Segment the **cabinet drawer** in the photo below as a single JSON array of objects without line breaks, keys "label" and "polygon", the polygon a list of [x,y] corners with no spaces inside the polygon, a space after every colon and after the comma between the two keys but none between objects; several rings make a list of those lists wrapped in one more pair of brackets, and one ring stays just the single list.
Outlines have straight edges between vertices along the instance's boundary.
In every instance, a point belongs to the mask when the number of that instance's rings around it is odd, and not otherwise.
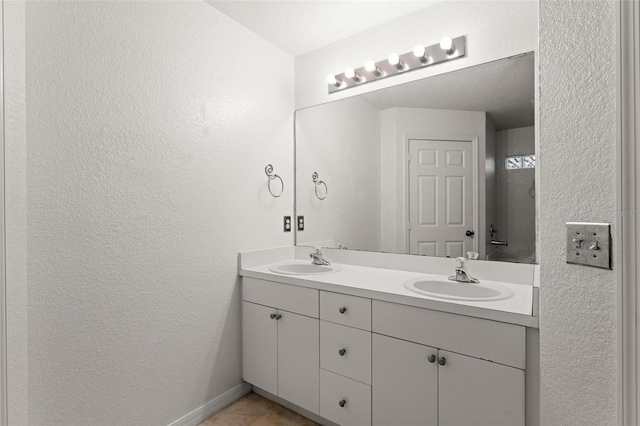
[{"label": "cabinet drawer", "polygon": [[320,318],[324,320],[357,328],[370,331],[371,329],[371,299],[323,291],[320,291]]},{"label": "cabinet drawer", "polygon": [[456,352],[522,369],[525,368],[526,351],[525,327],[425,309],[381,301],[373,301],[372,308],[372,326],[373,332]]},{"label": "cabinet drawer", "polygon": [[291,312],[316,318],[319,318],[319,290],[284,284],[247,277],[243,277],[242,292],[243,296],[243,300]]},{"label": "cabinet drawer", "polygon": [[371,425],[371,387],[361,383],[321,369],[320,372],[320,415],[325,418],[340,425],[345,426],[351,425],[356,426]]},{"label": "cabinet drawer", "polygon": [[320,321],[320,367],[333,372],[367,384],[371,384],[371,334],[370,332],[344,326],[324,321]]}]

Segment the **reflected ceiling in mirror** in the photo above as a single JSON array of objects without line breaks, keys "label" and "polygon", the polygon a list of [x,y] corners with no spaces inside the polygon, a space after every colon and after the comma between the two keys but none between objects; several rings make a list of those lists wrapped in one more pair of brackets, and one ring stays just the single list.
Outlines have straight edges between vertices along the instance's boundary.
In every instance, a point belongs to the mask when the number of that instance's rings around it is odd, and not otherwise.
[{"label": "reflected ceiling in mirror", "polygon": [[[296,233],[296,244],[410,254],[457,257],[476,251],[481,259],[529,263],[535,263],[535,161],[534,54],[530,53],[424,79],[296,111],[296,214],[305,217],[305,229]],[[313,181],[314,172],[321,178]]]}]

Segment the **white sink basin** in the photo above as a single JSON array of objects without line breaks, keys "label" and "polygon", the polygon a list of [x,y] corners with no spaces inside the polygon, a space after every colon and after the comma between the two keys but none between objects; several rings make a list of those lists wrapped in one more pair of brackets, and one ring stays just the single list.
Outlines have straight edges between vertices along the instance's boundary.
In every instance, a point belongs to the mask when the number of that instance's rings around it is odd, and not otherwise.
[{"label": "white sink basin", "polygon": [[404,283],[405,288],[411,291],[431,297],[436,298],[452,300],[481,301],[491,301],[507,299],[514,295],[512,290],[495,282],[465,283],[442,279],[427,277],[420,277]]},{"label": "white sink basin", "polygon": [[271,266],[269,269],[273,272],[288,275],[313,275],[334,273],[343,269],[341,265],[337,265],[333,264],[329,265],[316,265],[311,263],[311,261],[297,260]]}]

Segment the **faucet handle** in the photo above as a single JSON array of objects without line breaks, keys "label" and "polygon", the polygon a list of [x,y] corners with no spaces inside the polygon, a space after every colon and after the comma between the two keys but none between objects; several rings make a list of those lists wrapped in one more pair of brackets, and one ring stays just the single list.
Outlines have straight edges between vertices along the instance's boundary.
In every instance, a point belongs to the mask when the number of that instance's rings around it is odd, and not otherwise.
[{"label": "faucet handle", "polygon": [[464,268],[466,263],[466,259],[463,257],[457,257],[456,260],[457,261],[460,268]]},{"label": "faucet handle", "polygon": [[477,260],[479,257],[479,253],[471,251],[470,251],[466,253],[469,260]]}]

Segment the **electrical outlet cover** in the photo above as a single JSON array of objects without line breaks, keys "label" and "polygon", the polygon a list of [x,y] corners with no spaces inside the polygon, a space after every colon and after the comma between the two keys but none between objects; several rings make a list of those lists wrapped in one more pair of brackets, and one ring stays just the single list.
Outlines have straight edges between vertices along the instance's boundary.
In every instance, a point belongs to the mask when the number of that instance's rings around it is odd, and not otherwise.
[{"label": "electrical outlet cover", "polygon": [[567,263],[596,267],[606,269],[612,269],[611,258],[611,225],[607,223],[591,223],[567,222],[567,240],[566,244],[567,254]]}]

